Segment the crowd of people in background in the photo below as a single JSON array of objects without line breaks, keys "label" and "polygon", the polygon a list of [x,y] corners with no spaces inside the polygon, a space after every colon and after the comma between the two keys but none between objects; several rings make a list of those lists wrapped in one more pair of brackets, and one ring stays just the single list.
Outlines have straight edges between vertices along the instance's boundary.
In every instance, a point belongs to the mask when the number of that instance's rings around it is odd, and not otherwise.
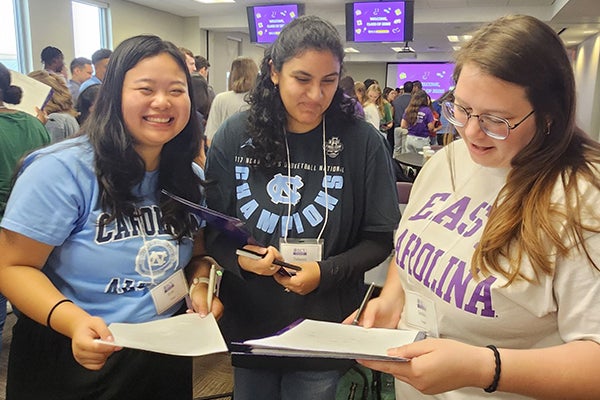
[{"label": "crowd of people in background", "polygon": [[[354,81],[353,76],[347,75],[340,79],[340,86],[346,95],[355,102],[355,113],[359,118],[363,118],[385,137],[391,157],[395,160],[400,154],[408,152],[422,153],[425,146],[435,146],[435,148],[448,144],[457,136],[454,128],[444,117],[441,112],[441,102],[452,100],[452,90],[447,91],[433,102],[430,95],[423,90],[421,81],[407,81],[399,88],[386,87],[382,88],[377,80],[369,78],[362,81]],[[414,171],[410,171],[408,175],[402,166],[394,163],[396,171],[396,179],[402,181],[414,181]],[[411,99],[414,103],[409,107]]]},{"label": "crowd of people in background", "polygon": [[[367,79],[363,82],[359,81],[355,82],[351,76],[345,76],[342,80],[346,79],[354,81],[354,91],[351,95],[365,110],[365,119],[386,136],[394,156],[403,152],[421,152],[423,146],[432,145],[446,145],[455,138],[455,132],[450,124],[445,121],[441,111],[441,102],[451,100],[452,91],[450,90],[442,94],[438,99],[434,100],[423,90],[421,81],[406,81],[401,88],[384,87],[383,91],[377,81],[373,79]],[[410,101],[417,93],[421,100],[415,114],[407,115],[405,113]],[[410,139],[411,146],[407,146],[407,136],[412,136],[423,140]],[[389,116],[390,112],[392,116],[391,122]]]},{"label": "crowd of people in background", "polygon": [[[575,80],[560,39],[549,26],[531,16],[504,16],[480,30],[458,53],[453,88],[433,100],[419,81],[407,81],[399,88],[385,87],[372,77],[361,82],[343,74],[344,49],[336,27],[317,16],[302,16],[287,24],[259,64],[247,56],[232,59],[227,90],[217,94],[209,83],[209,60],[150,34],[125,39],[115,50],[99,49],[90,58],[76,57],[67,68],[62,51],[50,45],[41,52],[42,68],[28,75],[53,88],[47,103],[29,114],[10,108],[21,101],[23,91],[11,83],[10,71],[0,62],[0,319],[1,335],[8,297],[21,311],[11,345],[7,393],[15,398],[124,397],[192,399],[192,362],[186,358],[112,346],[111,342],[110,322],[147,322],[187,312],[208,315],[208,272],[214,255],[224,272],[212,310],[228,343],[271,335],[301,318],[427,331],[428,339],[390,350],[388,354],[409,358],[410,362],[359,360],[364,366],[394,375],[397,398],[481,399],[498,390],[497,398],[598,398],[599,318],[582,318],[582,310],[593,310],[600,290],[598,258],[600,145],[575,125]],[[233,355],[235,399],[333,399],[339,379],[350,365],[346,360],[253,357]],[[237,242],[159,191],[163,188],[222,214],[243,220],[254,243]],[[179,274],[181,291],[160,307],[152,290],[171,291],[167,275],[155,276],[148,246],[158,243],[174,257],[168,273]],[[387,259],[391,260],[385,285],[360,316],[355,312],[364,294],[364,273]],[[423,153],[429,145],[440,149],[416,179],[407,175],[393,159],[404,153]],[[131,297],[108,294],[106,282],[115,277],[139,281],[143,287]],[[411,197],[401,219],[395,181],[414,180]],[[99,244],[98,229],[110,230],[124,237]],[[275,266],[284,259],[301,267],[295,274]],[[263,256],[257,259],[236,255],[240,247]],[[148,212],[157,227],[146,226]],[[455,362],[465,356],[472,362]]]}]

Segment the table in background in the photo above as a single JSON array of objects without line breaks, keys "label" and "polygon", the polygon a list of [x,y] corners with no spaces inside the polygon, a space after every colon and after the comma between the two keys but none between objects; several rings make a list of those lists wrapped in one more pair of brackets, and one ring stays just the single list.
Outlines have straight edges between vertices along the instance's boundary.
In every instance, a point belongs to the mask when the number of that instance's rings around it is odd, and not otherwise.
[{"label": "table in background", "polygon": [[415,153],[411,152],[407,152],[396,155],[395,160],[401,164],[407,166],[412,167],[418,169],[422,168],[424,162],[422,154]]},{"label": "table in background", "polygon": [[[402,169],[407,178],[412,182],[422,167],[424,162],[422,154],[411,152],[406,152],[397,155],[394,159],[399,165]],[[411,169],[415,172],[411,174]]]}]

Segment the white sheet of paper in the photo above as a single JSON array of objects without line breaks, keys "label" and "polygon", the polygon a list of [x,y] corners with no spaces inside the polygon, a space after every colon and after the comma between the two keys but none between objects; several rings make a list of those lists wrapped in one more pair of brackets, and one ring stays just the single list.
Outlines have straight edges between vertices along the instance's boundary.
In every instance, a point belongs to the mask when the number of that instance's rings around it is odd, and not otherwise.
[{"label": "white sheet of paper", "polygon": [[265,338],[245,341],[244,344],[252,346],[252,353],[261,354],[306,357],[320,357],[353,359],[357,358],[368,359],[388,359],[405,360],[397,357],[391,357],[386,354],[387,349],[411,343],[422,338],[423,333],[415,330],[406,330],[375,328],[364,328],[359,326],[312,320],[304,320],[299,324],[278,335]]},{"label": "white sheet of paper", "polygon": [[29,77],[16,71],[10,70],[11,76],[11,84],[19,87],[23,90],[23,95],[20,104],[16,105],[9,104],[9,108],[16,109],[27,113],[36,116],[36,112],[35,107],[42,108],[52,89],[51,87],[35,79]]},{"label": "white sheet of paper", "polygon": [[197,356],[228,351],[227,347],[214,317],[211,313],[203,319],[196,312],[149,322],[136,324],[126,323],[113,323],[108,326],[114,338],[114,343],[97,340],[98,342],[167,354],[183,356]]}]

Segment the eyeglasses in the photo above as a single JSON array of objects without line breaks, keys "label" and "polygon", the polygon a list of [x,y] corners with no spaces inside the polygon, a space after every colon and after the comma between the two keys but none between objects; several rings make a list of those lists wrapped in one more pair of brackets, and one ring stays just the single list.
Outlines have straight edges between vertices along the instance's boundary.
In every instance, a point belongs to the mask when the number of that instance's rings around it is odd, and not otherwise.
[{"label": "eyeglasses", "polygon": [[467,109],[462,106],[452,102],[444,102],[442,105],[442,113],[450,123],[457,127],[464,127],[468,122],[471,117],[476,117],[480,127],[483,132],[490,137],[499,140],[505,140],[509,135],[511,130],[515,129],[529,117],[533,114],[535,110],[533,110],[526,115],[523,119],[511,126],[508,120],[500,117],[488,114],[472,114]]}]

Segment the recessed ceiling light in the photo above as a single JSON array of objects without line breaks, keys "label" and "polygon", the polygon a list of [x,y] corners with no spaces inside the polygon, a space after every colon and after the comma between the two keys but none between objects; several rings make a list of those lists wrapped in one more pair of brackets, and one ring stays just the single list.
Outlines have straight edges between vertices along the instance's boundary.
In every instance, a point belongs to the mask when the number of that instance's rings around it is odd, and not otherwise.
[{"label": "recessed ceiling light", "polygon": [[360,51],[352,47],[348,47],[344,49],[344,52],[347,53],[360,53]]},{"label": "recessed ceiling light", "polygon": [[461,46],[453,46],[453,50],[456,51],[460,50],[461,48]]},{"label": "recessed ceiling light", "polygon": [[448,35],[447,37],[450,42],[454,43],[459,42],[459,39],[457,35]]},{"label": "recessed ceiling light", "polygon": [[235,3],[235,0],[194,0],[197,2],[207,4],[228,3]]}]

